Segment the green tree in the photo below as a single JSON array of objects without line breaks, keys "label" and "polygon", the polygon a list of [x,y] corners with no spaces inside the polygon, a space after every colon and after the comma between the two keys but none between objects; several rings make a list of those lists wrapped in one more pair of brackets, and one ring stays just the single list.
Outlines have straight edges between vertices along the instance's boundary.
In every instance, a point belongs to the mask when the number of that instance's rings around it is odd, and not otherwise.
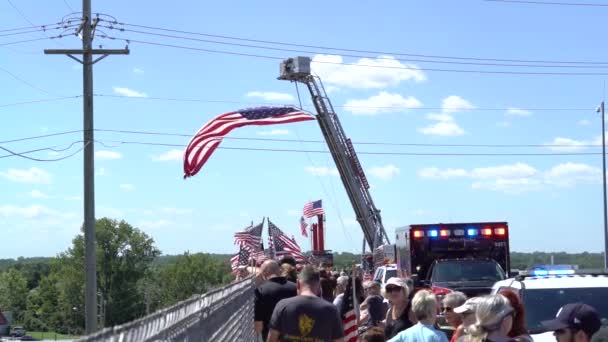
[{"label": "green tree", "polygon": [[[120,221],[103,218],[96,221],[98,291],[102,295],[98,298],[104,314],[103,318],[105,327],[127,322],[139,317],[145,312],[144,295],[138,286],[139,282],[147,273],[153,260],[161,253],[154,245],[154,240],[143,232],[124,221]],[[72,246],[59,257],[60,287],[59,304],[62,308],[66,321],[70,323],[69,328],[82,327],[84,307],[83,303],[84,295],[84,237],[82,233],[74,238]]]},{"label": "green tree", "polygon": [[30,291],[27,301],[27,309],[24,318],[24,322],[30,330],[38,330],[45,331],[63,329],[62,318],[58,310],[59,304],[59,292],[58,288],[59,278],[58,274],[55,273],[40,280],[39,285],[36,289]]},{"label": "green tree", "polygon": [[166,266],[159,271],[157,275],[158,283],[162,284],[162,288],[157,289],[158,302],[163,306],[167,306],[188,298],[195,294],[201,294],[229,282],[231,278],[230,269],[227,264],[207,254],[191,254],[187,252],[183,255],[178,257],[176,261]]},{"label": "green tree", "polygon": [[16,321],[21,321],[26,307],[28,293],[27,282],[26,278],[18,271],[14,269],[10,269],[0,275],[0,307],[5,311],[11,311]]}]

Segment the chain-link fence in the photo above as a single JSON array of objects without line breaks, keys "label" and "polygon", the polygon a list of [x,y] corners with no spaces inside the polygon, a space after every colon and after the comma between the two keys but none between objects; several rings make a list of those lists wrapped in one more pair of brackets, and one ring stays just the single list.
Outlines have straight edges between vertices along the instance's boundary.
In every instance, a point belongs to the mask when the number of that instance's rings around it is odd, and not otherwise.
[{"label": "chain-link fence", "polygon": [[132,322],[123,325],[105,329],[97,333],[78,340],[80,342],[109,342],[188,341],[214,342],[233,341],[254,342],[261,338],[254,333],[253,282],[251,277],[212,291],[202,295],[198,295],[169,307]]}]

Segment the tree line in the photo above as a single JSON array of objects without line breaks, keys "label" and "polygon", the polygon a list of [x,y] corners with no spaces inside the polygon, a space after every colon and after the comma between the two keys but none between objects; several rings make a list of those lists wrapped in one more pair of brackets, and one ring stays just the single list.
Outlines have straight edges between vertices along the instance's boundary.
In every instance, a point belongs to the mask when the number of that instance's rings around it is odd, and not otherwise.
[{"label": "tree line", "polygon": [[[233,278],[229,264],[230,254],[185,253],[181,255],[162,255],[151,237],[124,221],[103,218],[96,221],[99,322],[101,326],[111,326],[125,323],[188,298],[195,294],[200,294],[230,282]],[[25,325],[28,330],[47,331],[78,335],[84,332],[84,237],[82,232],[73,239],[72,244],[67,250],[52,258],[34,258],[0,259],[0,311],[11,311],[15,323]],[[536,252],[532,253],[513,253],[511,255],[511,269],[525,269],[531,265],[550,264],[552,255],[554,264],[575,264],[582,268],[603,268],[603,253],[586,253],[577,254]],[[334,269],[350,269],[353,263],[360,263],[360,255],[344,252],[334,254]]]},{"label": "tree line", "polygon": [[[159,309],[225,284],[232,280],[229,263],[225,258],[201,253],[185,253],[181,255],[161,257],[161,253],[150,236],[124,221],[103,218],[96,221],[98,301],[101,326],[111,326],[127,322]],[[11,312],[15,323],[25,325],[30,331],[49,331],[77,335],[84,332],[84,237],[81,232],[73,239],[72,244],[67,250],[52,258],[24,258],[0,260],[0,310]]]}]

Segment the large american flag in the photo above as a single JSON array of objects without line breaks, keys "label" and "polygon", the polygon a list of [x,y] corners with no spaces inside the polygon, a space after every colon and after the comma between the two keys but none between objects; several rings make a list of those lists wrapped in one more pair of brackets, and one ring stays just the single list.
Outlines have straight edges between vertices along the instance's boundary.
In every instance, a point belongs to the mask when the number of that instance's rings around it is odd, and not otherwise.
[{"label": "large american flag", "polygon": [[262,241],[261,237],[263,228],[264,220],[263,222],[255,226],[252,225],[243,231],[235,233],[234,238],[234,243],[239,246],[243,248],[247,249],[251,251],[257,251],[262,249],[261,246]]},{"label": "large american flag", "polygon": [[241,247],[239,252],[230,259],[231,263],[231,268],[233,272],[237,270],[239,266],[247,266],[249,265],[250,255],[251,255],[249,251],[248,250]]},{"label": "large american flag", "polygon": [[306,218],[310,218],[318,215],[322,215],[324,214],[324,210],[322,207],[322,200],[318,200],[318,201],[307,202],[303,208],[303,217]]},{"label": "large american flag", "polygon": [[191,140],[185,150],[183,161],[184,174],[184,178],[190,177],[197,174],[227,134],[233,129],[249,125],[268,125],[288,123],[311,120],[315,119],[313,115],[292,107],[258,107],[225,113],[218,116],[205,124]]},{"label": "large american flag", "polygon": [[357,321],[357,315],[356,308],[358,305],[356,297],[354,291],[355,291],[354,278],[355,277],[351,276],[348,283],[347,287],[344,293],[342,305],[341,310],[341,316],[343,325],[344,333],[344,342],[357,342],[357,332],[358,328]]},{"label": "large american flag", "polygon": [[275,225],[268,219],[269,233],[269,240],[272,245],[270,246],[274,251],[274,257],[278,258],[284,255],[289,254],[293,256],[297,262],[301,263],[306,262],[306,257],[303,255],[299,246],[294,239],[290,238],[286,235]]}]

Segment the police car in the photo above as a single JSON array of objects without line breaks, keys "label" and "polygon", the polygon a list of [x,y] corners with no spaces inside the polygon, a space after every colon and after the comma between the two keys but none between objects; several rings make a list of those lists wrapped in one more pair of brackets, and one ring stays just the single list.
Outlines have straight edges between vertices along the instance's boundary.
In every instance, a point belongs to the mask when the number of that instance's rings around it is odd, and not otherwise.
[{"label": "police car", "polygon": [[543,332],[541,321],[553,319],[560,308],[564,305],[569,303],[582,302],[590,305],[597,309],[605,323],[608,318],[608,273],[604,271],[592,270],[578,270],[572,267],[561,267],[557,268],[547,267],[535,267],[513,278],[501,281],[495,283],[492,289],[494,295],[502,290],[507,289],[519,294],[524,306],[527,326],[535,342],[543,341],[554,342],[555,338],[551,332]]},{"label": "police car", "polygon": [[397,266],[394,262],[393,264],[390,264],[378,267],[375,272],[373,278],[373,280],[379,282],[383,288],[387,281],[392,277],[398,277]]}]

